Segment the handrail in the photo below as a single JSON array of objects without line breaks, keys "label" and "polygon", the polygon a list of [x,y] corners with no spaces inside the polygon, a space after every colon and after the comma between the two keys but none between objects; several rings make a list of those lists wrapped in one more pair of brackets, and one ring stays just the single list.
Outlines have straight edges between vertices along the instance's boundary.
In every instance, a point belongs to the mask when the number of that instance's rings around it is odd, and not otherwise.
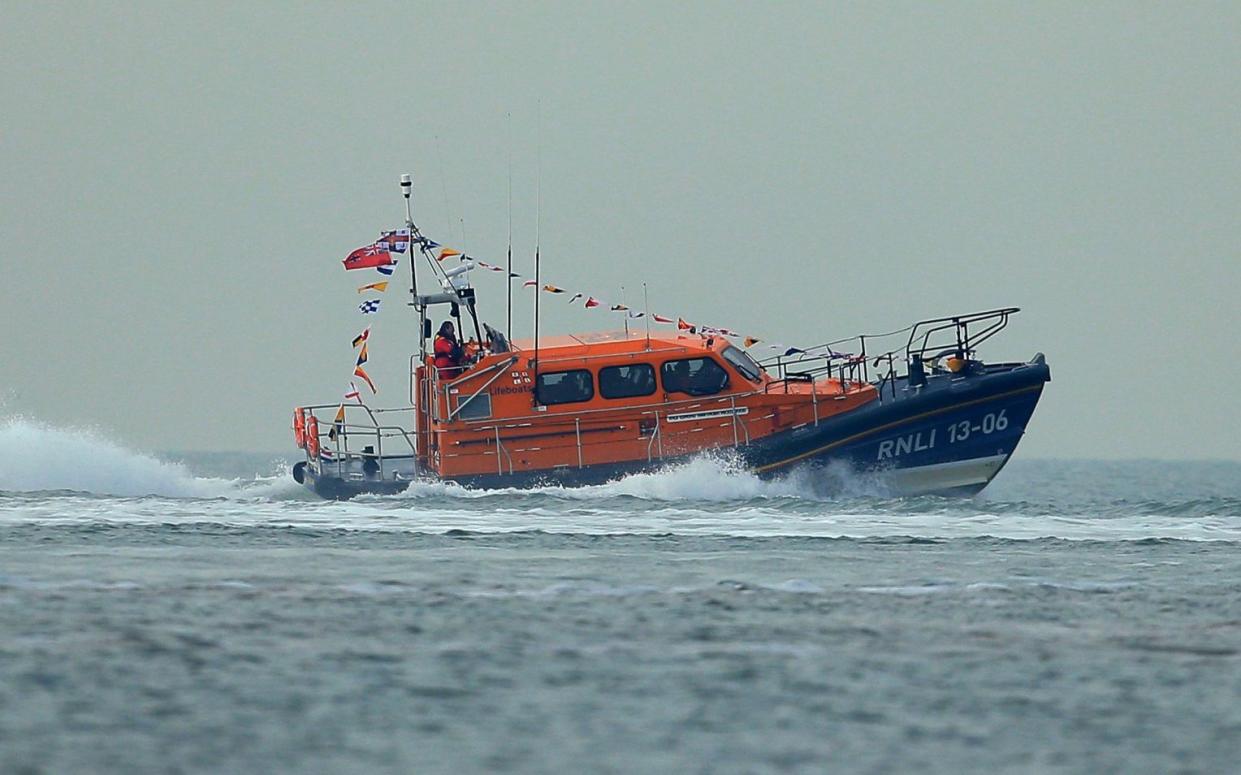
[{"label": "handrail", "polygon": [[455,379],[444,384],[443,387],[452,388],[483,375],[493,370],[506,368],[518,360],[517,355],[510,355],[506,361],[498,361],[476,372],[467,372],[460,375]]},{"label": "handrail", "polygon": [[579,468],[583,468],[583,450],[581,438],[581,421],[579,416],[575,420],[575,432],[578,463]]},{"label": "handrail", "polygon": [[[659,412],[655,412],[655,425],[652,431],[650,439],[648,441],[648,446],[647,450],[648,462],[651,462],[653,458],[652,453],[652,448],[661,431],[661,427],[659,417]],[[662,457],[662,439],[660,442],[660,448],[661,452],[660,457]]]},{"label": "handrail", "polygon": [[[1009,317],[1020,310],[1016,307],[1006,307],[987,311],[920,321],[914,325],[906,346],[906,353],[911,356],[915,354],[922,355],[933,349],[944,349],[929,344],[931,337],[940,331],[953,330],[956,334],[957,348],[964,358],[975,351],[978,345],[995,335],[1007,325]],[[979,323],[988,320],[992,321],[980,332],[975,332],[971,342],[969,327],[970,323]],[[927,326],[921,337],[922,347],[915,349],[914,344],[919,336],[919,327]]]},{"label": "handrail", "polygon": [[[373,434],[376,439],[401,437],[405,439],[411,450],[411,454],[416,454],[416,448],[407,430],[399,426],[365,426],[346,424],[335,425],[338,430],[337,438],[347,437],[353,428],[353,434],[369,438]],[[367,454],[365,453],[355,453],[346,449],[339,452],[349,456]],[[326,436],[331,431],[320,431],[319,436]]]},{"label": "handrail", "polygon": [[503,475],[503,462],[500,456],[502,452],[505,458],[508,462],[510,476],[513,472],[512,458],[501,441],[498,424],[495,428],[495,438],[497,462],[497,475]]},{"label": "handrail", "polygon": [[[460,401],[456,409],[450,409],[446,421],[451,422],[457,414],[500,377],[504,374],[504,369],[517,362],[516,356],[512,356],[507,362],[502,363],[498,362],[488,369],[495,369],[497,372],[464,401]],[[446,401],[451,387],[465,381],[460,379],[445,386]],[[470,376],[476,378],[486,374],[486,370]]]},{"label": "handrail", "polygon": [[607,353],[596,355],[578,355],[554,357],[555,358],[541,356],[539,360],[543,363],[567,363],[577,361],[585,361],[602,359],[627,357],[636,358],[655,353],[669,353],[691,351],[698,349],[682,345],[664,348],[650,349],[629,353],[624,352],[616,353]]}]

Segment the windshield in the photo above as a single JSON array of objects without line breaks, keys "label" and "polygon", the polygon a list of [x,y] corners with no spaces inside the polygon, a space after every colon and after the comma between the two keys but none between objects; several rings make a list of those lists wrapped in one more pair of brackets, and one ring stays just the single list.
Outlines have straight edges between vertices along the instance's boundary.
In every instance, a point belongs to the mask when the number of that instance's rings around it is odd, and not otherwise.
[{"label": "windshield", "polygon": [[721,353],[725,360],[735,368],[745,377],[751,381],[759,382],[762,371],[761,367],[744,351],[734,346],[729,345]]}]

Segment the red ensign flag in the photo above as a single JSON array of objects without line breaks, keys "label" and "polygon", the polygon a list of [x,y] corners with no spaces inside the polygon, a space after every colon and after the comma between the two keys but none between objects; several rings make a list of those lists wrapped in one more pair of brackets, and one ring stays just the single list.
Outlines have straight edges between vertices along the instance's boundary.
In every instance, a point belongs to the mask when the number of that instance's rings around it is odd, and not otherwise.
[{"label": "red ensign flag", "polygon": [[371,245],[355,249],[342,261],[346,270],[380,267],[390,265],[394,263],[391,255],[387,250],[376,245]]}]

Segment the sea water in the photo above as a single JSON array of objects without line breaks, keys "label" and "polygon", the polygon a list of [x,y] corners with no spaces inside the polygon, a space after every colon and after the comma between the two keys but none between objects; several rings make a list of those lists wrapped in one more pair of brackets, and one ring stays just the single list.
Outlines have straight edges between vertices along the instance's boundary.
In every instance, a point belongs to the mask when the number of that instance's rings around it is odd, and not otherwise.
[{"label": "sea water", "polygon": [[595,487],[479,492],[441,484],[416,485],[405,495],[320,502],[291,481],[286,460],[256,455],[154,455],[127,449],[97,434],[9,417],[0,430],[0,772],[122,772],[1234,772],[1241,757],[1241,464],[1014,460],[980,498],[891,498],[861,477],[843,491],[824,492],[809,475],[765,483],[715,458]]}]

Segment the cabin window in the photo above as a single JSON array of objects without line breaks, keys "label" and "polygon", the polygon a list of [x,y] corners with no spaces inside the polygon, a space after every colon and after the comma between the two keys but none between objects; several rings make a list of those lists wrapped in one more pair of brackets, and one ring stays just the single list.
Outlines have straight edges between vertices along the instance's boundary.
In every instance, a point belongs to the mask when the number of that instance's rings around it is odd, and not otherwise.
[{"label": "cabin window", "polygon": [[716,394],[729,386],[729,376],[725,369],[712,359],[703,357],[677,360],[665,362],[660,369],[664,390],[669,393],[684,393],[694,396],[704,396]]},{"label": "cabin window", "polygon": [[604,398],[616,399],[652,395],[656,390],[655,369],[648,364],[642,363],[627,364],[629,365],[606,367],[599,370],[599,390]]},{"label": "cabin window", "polygon": [[481,394],[461,395],[457,396],[457,412],[454,419],[467,420],[487,419],[491,417],[491,396],[487,393],[479,393]]},{"label": "cabin window", "polygon": [[760,378],[761,368],[748,353],[734,346],[730,345],[723,350],[721,354],[725,360],[747,379],[754,382],[758,382]]},{"label": "cabin window", "polygon": [[591,372],[587,370],[573,370],[561,372],[539,373],[536,387],[536,395],[540,404],[549,405],[589,401],[594,395],[594,387]]}]

